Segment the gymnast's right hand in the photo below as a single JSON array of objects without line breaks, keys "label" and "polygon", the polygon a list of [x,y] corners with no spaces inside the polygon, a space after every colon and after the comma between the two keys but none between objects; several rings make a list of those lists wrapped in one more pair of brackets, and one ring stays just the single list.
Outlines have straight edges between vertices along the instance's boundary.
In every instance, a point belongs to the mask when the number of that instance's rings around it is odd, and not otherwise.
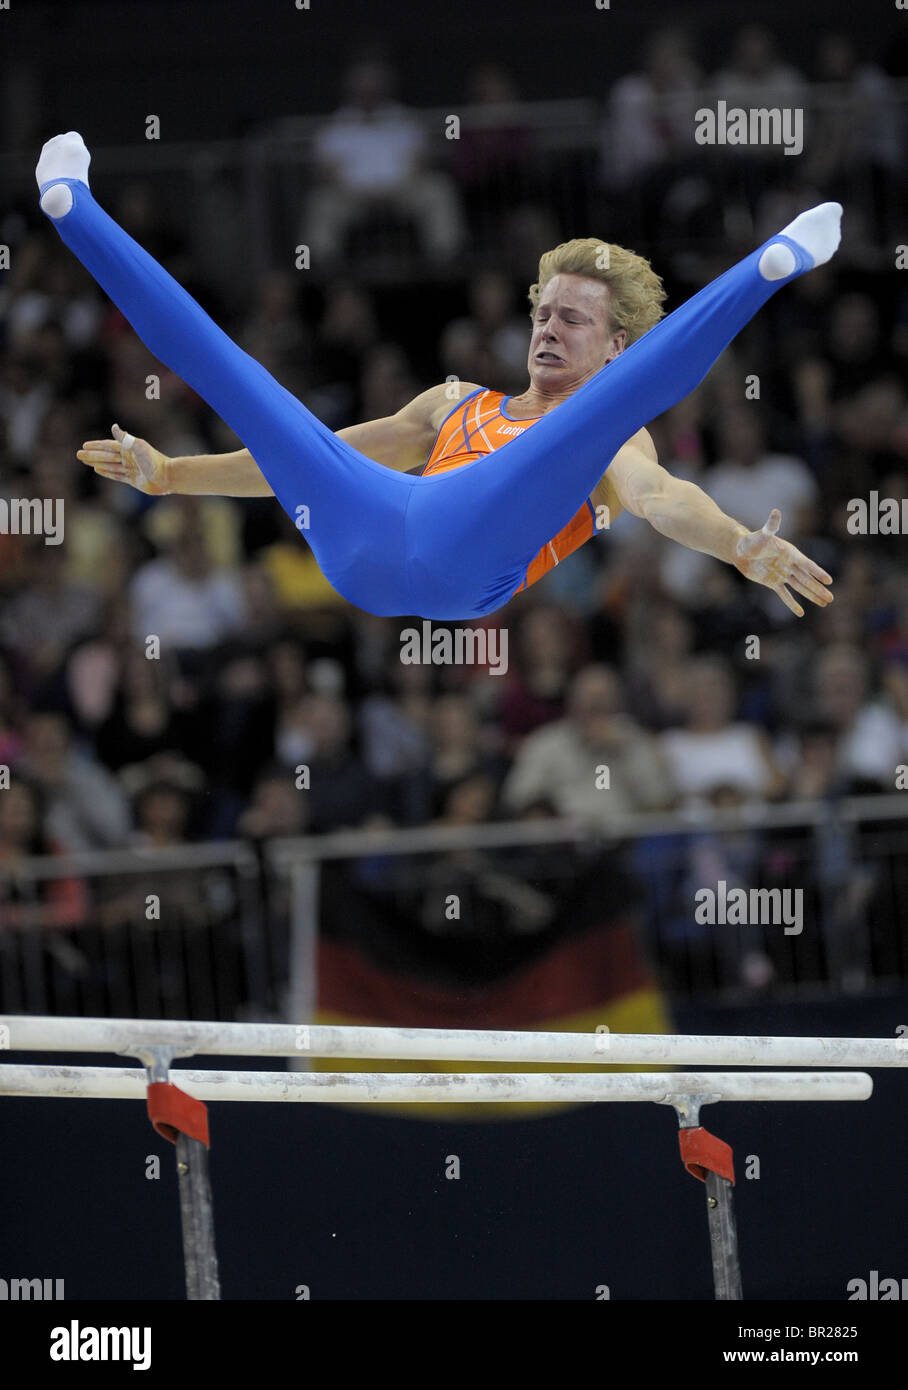
[{"label": "gymnast's right hand", "polygon": [[79,460],[93,469],[99,476],[126,483],[149,495],[165,495],[171,491],[168,474],[169,459],[145,440],[132,437],[115,424],[112,428],[113,439],[87,441],[77,453]]}]

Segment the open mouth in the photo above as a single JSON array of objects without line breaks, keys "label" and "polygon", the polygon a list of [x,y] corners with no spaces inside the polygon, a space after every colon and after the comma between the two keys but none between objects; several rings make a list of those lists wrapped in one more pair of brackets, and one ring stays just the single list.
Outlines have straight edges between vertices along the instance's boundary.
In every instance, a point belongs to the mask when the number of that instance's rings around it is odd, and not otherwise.
[{"label": "open mouth", "polygon": [[545,351],[541,351],[536,354],[536,360],[550,364],[563,364],[563,360],[555,354]]}]

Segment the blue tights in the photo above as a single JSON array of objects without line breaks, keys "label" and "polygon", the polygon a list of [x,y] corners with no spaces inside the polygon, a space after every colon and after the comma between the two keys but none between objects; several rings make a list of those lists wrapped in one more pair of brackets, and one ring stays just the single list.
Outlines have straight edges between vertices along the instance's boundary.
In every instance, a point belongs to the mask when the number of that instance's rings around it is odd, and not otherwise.
[{"label": "blue tights", "polygon": [[304,534],[327,580],[352,604],[377,615],[411,615],[440,620],[473,619],[499,609],[522,583],[532,558],[566,525],[595,487],[613,456],[636,431],[690,393],[701,381],[725,347],[778,288],[813,266],[812,257],[792,239],[777,235],[796,255],[796,268],[788,278],[769,282],[758,271],[761,247],[685,302],[556,408],[494,453],[452,471],[426,478],[395,472],[365,457],[336,436],[220,330],[178,283],[102,210],[85,184],[64,178],[73,193],[73,209],[53,223],[61,237],[122,312],[150,351],[193,388],[236,433],[251,453],[285,511]]}]

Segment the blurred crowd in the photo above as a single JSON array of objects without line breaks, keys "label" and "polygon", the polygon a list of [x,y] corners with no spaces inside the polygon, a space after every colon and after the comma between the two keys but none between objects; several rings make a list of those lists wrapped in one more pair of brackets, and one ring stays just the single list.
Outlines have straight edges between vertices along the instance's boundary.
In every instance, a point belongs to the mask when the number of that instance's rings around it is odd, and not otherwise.
[{"label": "blurred crowd", "polygon": [[[528,288],[539,252],[563,238],[595,232],[646,251],[680,297],[678,246],[701,225],[726,246],[725,263],[823,196],[846,203],[848,242],[841,259],[774,297],[693,396],[651,426],[661,461],[673,473],[697,481],[728,513],[755,530],[778,505],[784,535],[835,576],[835,603],[796,620],[773,594],[745,581],[731,568],[663,540],[644,523],[625,516],[489,622],[509,630],[509,670],[401,664],[402,621],[352,611],[324,582],[302,538],[274,501],[148,496],[97,478],[74,459],[84,440],[108,437],[113,420],[173,456],[233,449],[239,442],[194,394],[147,353],[122,318],[40,220],[16,213],[0,224],[11,262],[0,275],[0,498],[63,499],[65,542],[0,533],[0,764],[13,774],[0,796],[0,864],[33,852],[324,832],[367,825],[477,824],[499,817],[574,815],[613,830],[628,812],[893,791],[908,756],[908,590],[900,536],[852,534],[848,500],[908,493],[908,297],[899,287],[892,223],[903,192],[904,106],[896,105],[885,55],[865,56],[844,36],[819,36],[809,72],[782,60],[767,29],[742,30],[722,71],[706,73],[687,34],[659,33],[605,101],[598,148],[586,182],[596,223],[569,227],[547,204],[514,76],[490,63],[472,73],[468,103],[489,113],[437,157],[387,62],[359,60],[344,77],[343,101],[315,138],[311,197],[298,212],[321,277],[314,287],[292,268],[224,285],[215,257],[199,256],[188,227],[140,180],[127,180],[108,202],[113,214],[220,318],[246,349],[333,428],[387,414],[449,374],[515,393],[527,386]],[[803,157],[695,146],[692,113],[712,93],[747,106],[806,104],[813,123]],[[375,289],[356,274],[357,258],[378,217],[410,223],[413,256],[448,270],[439,293],[414,299],[405,280]],[[457,258],[476,251],[472,273],[457,277]],[[520,224],[487,211],[519,206]],[[61,889],[53,911],[77,911]],[[607,791],[589,772],[608,767]]]}]

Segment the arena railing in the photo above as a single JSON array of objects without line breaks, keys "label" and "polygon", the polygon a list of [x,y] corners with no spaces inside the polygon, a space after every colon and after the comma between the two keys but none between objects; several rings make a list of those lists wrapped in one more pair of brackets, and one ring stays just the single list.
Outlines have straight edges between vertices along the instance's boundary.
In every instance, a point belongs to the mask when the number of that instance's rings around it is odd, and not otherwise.
[{"label": "arena railing", "polygon": [[[908,848],[908,803],[900,793],[895,795],[761,805],[674,814],[656,813],[627,816],[616,827],[595,829],[571,819],[505,822],[465,827],[430,826],[347,831],[267,842],[260,851],[243,841],[179,846],[164,850],[86,851],[67,855],[21,860],[12,871],[18,884],[35,886],[78,876],[90,879],[212,872],[229,869],[241,884],[244,902],[237,930],[243,966],[252,981],[249,1001],[260,1015],[312,1018],[315,1010],[314,985],[322,865],[338,860],[430,856],[463,849],[489,851],[562,845],[583,849],[647,846],[650,854],[679,855],[695,836],[804,833],[798,843],[802,869],[817,864],[825,916],[838,924],[849,896],[844,871],[850,861],[865,878],[875,873],[891,895],[888,910],[896,924],[908,920],[908,905],[900,896],[898,870]],[[842,928],[822,922],[820,946],[826,959],[822,974],[807,983],[857,990],[875,981],[869,941],[870,909],[859,893]],[[261,956],[273,953],[259,909],[262,866],[274,880],[285,885],[289,928],[289,956],[285,1004],[278,1001]],[[885,967],[896,981],[908,975],[908,936],[898,930],[886,945],[894,965]],[[645,947],[659,971],[664,963],[664,941],[656,927],[644,925]],[[38,995],[11,1006],[41,1012],[54,1011]],[[719,994],[723,991],[703,975],[701,985],[689,992]],[[0,884],[11,877],[10,867],[0,865]],[[867,845],[877,846],[877,862],[870,860]],[[639,877],[650,877],[651,857]],[[729,935],[730,950],[738,949],[736,940]],[[124,1010],[112,1000],[111,1013]],[[694,949],[682,941],[681,952]]]}]

